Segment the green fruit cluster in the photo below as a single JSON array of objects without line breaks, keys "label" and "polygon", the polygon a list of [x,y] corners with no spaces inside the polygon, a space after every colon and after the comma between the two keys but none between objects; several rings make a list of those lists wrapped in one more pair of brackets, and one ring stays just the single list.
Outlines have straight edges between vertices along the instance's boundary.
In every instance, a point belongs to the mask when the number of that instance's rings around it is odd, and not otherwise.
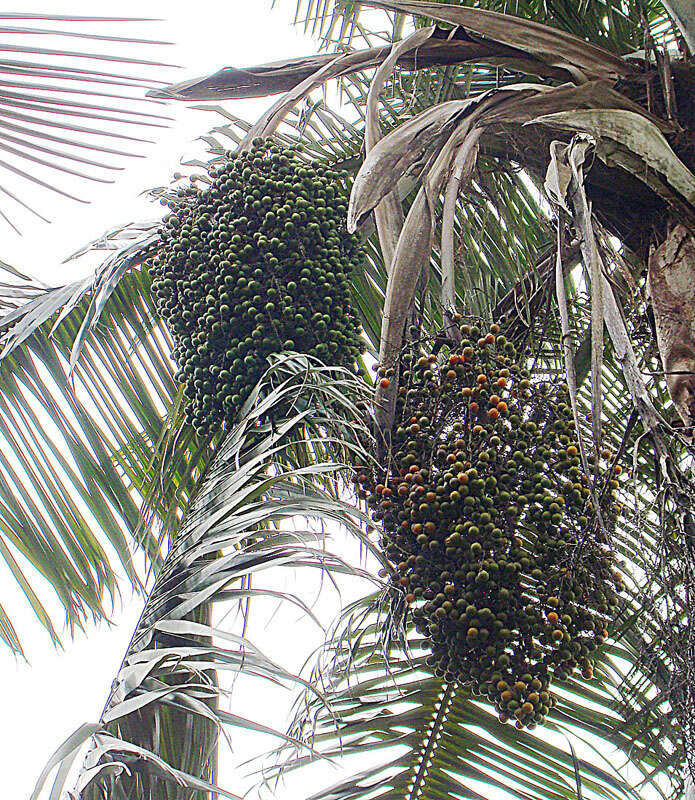
[{"label": "green fruit cluster", "polygon": [[160,231],[158,254],[149,265],[158,310],[166,320],[175,343],[174,358],[180,368],[176,378],[185,384],[188,418],[202,437],[213,432],[225,421],[231,422],[266,367],[268,355],[290,349],[311,355],[330,365],[352,366],[363,348],[358,321],[349,304],[350,275],[365,257],[359,239],[345,231],[346,199],[342,182],[346,175],[324,166],[303,162],[298,154],[302,148],[283,148],[258,139],[250,152],[230,154],[223,165],[211,168],[209,188],[180,190]]},{"label": "green fruit cluster", "polygon": [[[464,324],[462,347],[447,357],[421,354],[412,349],[403,354],[389,469],[359,472],[356,479],[375,519],[381,522],[385,552],[393,567],[392,582],[402,594],[431,651],[429,662],[438,676],[463,682],[494,705],[502,722],[513,721],[520,728],[542,724],[556,701],[550,690],[551,678],[565,679],[578,667],[588,679],[592,673],[592,653],[606,639],[608,622],[615,613],[621,583],[608,549],[597,531],[597,518],[580,460],[567,389],[558,382],[553,387],[530,380],[512,343],[493,324],[488,333]],[[617,509],[613,496],[619,482],[613,477],[606,485],[603,525],[614,523]]]}]

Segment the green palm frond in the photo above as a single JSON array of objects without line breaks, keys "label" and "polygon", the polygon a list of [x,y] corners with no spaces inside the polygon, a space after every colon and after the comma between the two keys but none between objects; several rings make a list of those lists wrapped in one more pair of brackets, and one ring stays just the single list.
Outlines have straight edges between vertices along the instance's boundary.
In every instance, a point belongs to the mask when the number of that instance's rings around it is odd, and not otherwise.
[{"label": "green palm frond", "polygon": [[[57,643],[60,638],[60,620],[46,610],[54,604],[51,595],[61,601],[70,631],[90,618],[108,617],[109,607],[104,598],[117,599],[121,580],[140,590],[145,572],[160,565],[162,538],[174,534],[191,493],[191,483],[213,456],[212,443],[195,441],[184,425],[178,437],[171,434],[178,391],[168,332],[155,313],[148,273],[143,267],[157,222],[111,231],[95,245],[110,254],[93,276],[62,287],[50,288],[24,281],[15,273],[3,289],[8,312],[0,319],[2,354],[0,362],[0,482],[3,488],[0,515],[2,558],[37,617]],[[0,635],[14,650],[21,651],[21,643],[9,617],[4,617]],[[164,475],[156,457],[164,445],[170,454]]]},{"label": "green palm frond", "polygon": [[[566,31],[622,54],[643,48],[643,25],[645,18],[653,36],[659,40],[663,37],[673,38],[674,30],[667,14],[675,11],[676,1],[673,10],[659,0],[632,0],[626,3],[615,0],[590,0],[580,3],[567,0],[486,0],[482,2],[461,2],[460,5],[468,5],[537,21]],[[305,31],[321,39],[325,47],[352,45],[363,46],[363,42],[394,35],[398,38],[402,33],[404,20],[402,15],[375,14],[348,0],[327,0],[323,3],[312,0],[297,0],[295,18]]]},{"label": "green palm frond", "polygon": [[[618,702],[616,667],[606,658],[600,669],[600,687],[579,682],[563,685],[555,720],[540,733],[520,732],[499,723],[489,708],[464,688],[435,677],[427,661],[427,653],[414,631],[394,623],[385,597],[372,596],[347,609],[328,642],[314,681],[324,687],[326,706],[306,692],[298,704],[298,713],[289,732],[338,764],[341,780],[310,794],[311,799],[379,797],[388,798],[420,797],[429,799],[453,796],[474,800],[491,795],[527,799],[576,798],[578,781],[586,798],[641,798],[645,781],[660,795],[663,791],[655,774],[669,756],[658,744],[646,751],[633,741],[634,731],[614,709]],[[274,782],[314,762],[317,756],[285,744],[276,754],[276,763],[267,768],[268,779]],[[579,754],[575,763],[572,747]]]},{"label": "green palm frond", "polygon": [[[144,428],[150,437],[159,435],[166,398],[176,393],[165,354],[153,350],[149,339],[153,330],[146,275],[135,270],[111,295],[102,312],[100,332],[84,350],[80,367],[70,374],[70,355],[79,327],[95,299],[91,279],[56,289],[30,287],[34,298],[2,318],[4,352],[0,366],[0,403],[2,508],[0,512],[3,559],[38,617],[57,642],[57,622],[46,610],[46,592],[54,593],[63,605],[69,626],[82,625],[87,617],[105,617],[104,595],[116,596],[119,570],[136,587],[141,586],[133,556],[139,545],[153,564],[159,563],[159,548],[152,531],[144,531],[137,544],[133,538],[139,522],[138,502],[112,457],[120,444]],[[8,619],[6,642],[16,650],[21,647]],[[168,377],[166,384],[154,383],[146,377],[161,372]],[[65,313],[59,325],[51,329],[61,310]]]},{"label": "green palm frond", "polygon": [[[252,585],[253,577],[268,569],[320,569],[338,579],[341,573],[370,577],[329,550],[330,536],[326,526],[341,526],[360,539],[365,548],[377,555],[363,529],[361,512],[326,489],[327,477],[333,487],[342,485],[347,460],[369,458],[363,443],[369,435],[356,404],[365,400],[365,384],[343,368],[328,368],[301,355],[278,356],[249,398],[239,423],[230,429],[200,485],[155,582],[104,711],[99,730],[80,729],[94,735],[93,747],[87,757],[77,790],[83,798],[121,796],[149,798],[191,796],[190,791],[214,780],[214,755],[217,727],[229,726],[273,733],[255,722],[226,711],[218,705],[215,671],[252,675],[291,686],[305,683],[268,659],[241,633],[211,628],[210,604],[225,600],[242,611],[254,595],[264,596],[264,589]],[[271,591],[268,595],[312,613],[301,599]],[[77,732],[71,740],[77,748],[84,740]],[[316,454],[313,463],[306,462],[307,450]],[[287,741],[298,741],[273,732]],[[74,757],[74,748],[65,757]]]}]

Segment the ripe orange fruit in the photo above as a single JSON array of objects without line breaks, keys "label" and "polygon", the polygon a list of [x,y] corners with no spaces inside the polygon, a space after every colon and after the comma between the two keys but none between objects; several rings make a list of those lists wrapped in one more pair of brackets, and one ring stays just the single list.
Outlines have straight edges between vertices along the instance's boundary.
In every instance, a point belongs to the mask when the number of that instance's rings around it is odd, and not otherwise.
[{"label": "ripe orange fruit", "polygon": [[390,380],[387,378],[382,378],[380,381],[380,387],[385,389],[386,387],[387,389],[390,384]]}]

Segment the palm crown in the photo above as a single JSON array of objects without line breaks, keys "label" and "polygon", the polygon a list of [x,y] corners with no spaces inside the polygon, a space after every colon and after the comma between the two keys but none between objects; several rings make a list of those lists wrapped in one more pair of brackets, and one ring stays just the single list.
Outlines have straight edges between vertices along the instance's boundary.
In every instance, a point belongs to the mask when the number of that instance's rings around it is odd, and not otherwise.
[{"label": "palm crown", "polygon": [[[295,682],[300,691],[292,727],[281,733],[270,776],[300,770],[321,757],[346,762],[347,777],[313,797],[476,797],[495,788],[518,797],[639,797],[679,792],[692,750],[692,513],[688,328],[674,334],[665,282],[674,263],[687,272],[693,231],[692,67],[686,56],[695,31],[688,7],[678,2],[576,3],[479,3],[473,6],[373,0],[361,3],[299,4],[297,13],[322,41],[324,52],[313,58],[216,74],[169,87],[158,94],[189,100],[285,93],[254,126],[232,119],[210,139],[212,164],[224,162],[223,134],[247,149],[258,136],[304,145],[303,159],[349,170],[351,197],[346,223],[365,237],[366,260],[349,280],[368,348],[388,377],[372,389],[366,376],[295,354],[276,355],[236,416],[202,439],[184,413],[185,399],[175,379],[170,335],[159,314],[146,264],[158,251],[157,225],[112,232],[106,243],[118,246],[92,280],[48,291],[16,280],[3,322],[3,432],[23,463],[3,457],[2,552],[37,616],[53,634],[53,621],[12,553],[19,551],[48,579],[74,624],[101,613],[104,593],[116,591],[114,553],[136,586],[133,552],[142,551],[157,577],[98,726],[81,728],[56,755],[69,760],[92,737],[78,789],[82,796],[185,797],[213,792],[219,727],[259,727],[219,706],[216,673],[223,669]],[[489,705],[453,676],[434,671],[425,641],[385,584],[343,611],[307,681],[268,661],[249,640],[211,626],[213,601],[253,602],[253,572],[272,566],[316,566],[334,576],[361,571],[323,548],[324,534],[285,527],[289,518],[341,522],[391,571],[368,518],[345,481],[349,466],[384,461],[398,401],[398,360],[405,336],[455,337],[460,316],[503,320],[510,339],[530,349],[533,379],[566,380],[580,444],[609,451],[610,466],[629,464],[631,479],[617,482],[623,512],[611,538],[627,584],[607,641],[601,645],[593,679],[565,674],[546,729],[525,732],[500,724]],[[310,94],[334,78],[340,82],[341,112]],[[10,647],[21,646],[6,614],[0,631]],[[368,752],[373,766],[353,770],[350,756]],[[37,403],[52,420],[48,431],[37,414]],[[180,203],[172,189],[162,199]]]}]

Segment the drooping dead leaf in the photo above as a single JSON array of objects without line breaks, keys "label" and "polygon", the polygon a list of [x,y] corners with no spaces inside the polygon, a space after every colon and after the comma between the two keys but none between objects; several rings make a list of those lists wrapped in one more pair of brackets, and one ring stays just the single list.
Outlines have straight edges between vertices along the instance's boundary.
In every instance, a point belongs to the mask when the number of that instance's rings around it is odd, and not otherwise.
[{"label": "drooping dead leaf", "polygon": [[626,77],[634,74],[635,68],[624,61],[617,55],[561,30],[515,16],[463,6],[434,2],[419,2],[415,0],[362,0],[363,5],[426,17],[461,27],[493,41],[519,48],[554,67],[561,67],[577,77],[577,83],[585,79]]},{"label": "drooping dead leaf", "polygon": [[[407,216],[397,245],[385,299],[380,344],[380,363],[389,367],[395,363],[402,346],[404,329],[416,290],[417,280],[422,270],[427,268],[431,252],[435,221],[435,203],[441,191],[457,151],[468,142],[468,151],[474,158],[477,140],[480,134],[474,127],[475,119],[474,115],[460,123],[443,146],[423,181],[422,186]],[[376,423],[381,431],[388,431],[392,426],[398,389],[397,375],[386,387],[378,386],[374,402]]]},{"label": "drooping dead leaf", "polygon": [[651,253],[649,260],[649,286],[656,327],[657,341],[667,384],[673,402],[685,426],[692,432],[692,427],[695,423],[695,237],[680,223],[669,234],[664,242]]},{"label": "drooping dead leaf", "polygon": [[[582,466],[588,479],[589,477],[589,464],[579,418],[577,394],[577,384],[568,305],[565,282],[565,271],[562,255],[562,218],[558,214],[555,269],[555,287],[561,327],[561,340],[565,369],[565,374],[570,397],[570,402],[577,435]],[[561,142],[553,141],[550,148],[550,159],[545,182],[546,191],[551,200],[571,216],[571,212],[565,200],[573,175],[568,160],[569,145]]]},{"label": "drooping dead leaf", "polygon": [[[608,140],[619,143],[638,156],[649,167],[664,176],[669,183],[688,203],[695,206],[695,176],[674,152],[663,134],[654,122],[647,118],[646,113],[617,107],[610,108],[578,109],[552,113],[538,117],[534,122],[571,130],[588,132],[599,140]],[[615,148],[603,141],[598,141],[597,154],[609,164]],[[634,171],[635,177],[644,179],[639,171]]]},{"label": "drooping dead leaf", "polygon": [[613,345],[615,358],[621,367],[627,388],[630,392],[635,407],[647,432],[656,432],[662,421],[654,406],[641,373],[623,317],[612,288],[605,276],[600,254],[597,248],[587,204],[583,180],[584,176],[577,168],[581,159],[581,151],[575,151],[576,162],[569,195],[565,195],[567,204],[572,210],[575,227],[579,236],[583,260],[588,265],[595,261],[601,286],[602,316]]},{"label": "drooping dead leaf", "polygon": [[566,153],[568,145],[563,142],[553,141],[550,146],[550,161],[547,170],[544,185],[544,189],[550,200],[569,214],[571,213],[566,203],[566,196],[572,177],[572,172],[566,160]]},{"label": "drooping dead leaf", "polygon": [[548,87],[526,84],[516,84],[515,86],[499,90],[491,90],[473,98],[445,102],[427,109],[397,128],[379,141],[366,157],[355,179],[348,209],[348,230],[354,231],[383,198],[403,176],[425,165],[442,147],[458,124],[475,114],[477,116],[511,96],[528,96],[544,91],[551,91]]},{"label": "drooping dead leaf", "polygon": [[432,155],[440,149],[459,121],[466,116],[466,111],[476,104],[475,98],[462,101],[448,101],[427,109],[394,130],[378,142],[367,155],[354,181],[348,208],[347,227],[350,232],[354,232],[364,219],[397,184],[401,178],[425,165]]},{"label": "drooping dead leaf", "polygon": [[604,307],[603,288],[604,280],[601,260],[591,221],[591,211],[584,189],[583,166],[589,153],[594,148],[595,142],[586,135],[578,134],[573,140],[566,153],[566,161],[571,171],[573,180],[568,187],[574,214],[575,227],[581,235],[580,244],[583,254],[585,265],[589,270],[591,281],[591,352],[592,424],[595,452],[600,452],[602,440],[602,415],[603,409],[602,386],[602,374],[604,343]]},{"label": "drooping dead leaf", "polygon": [[[211,75],[187,80],[148,92],[148,96],[183,101],[198,101],[262,97],[289,91],[335,60],[335,52],[274,62],[245,68],[225,67]],[[432,67],[475,62],[501,66],[522,73],[567,81],[571,74],[567,70],[552,66],[518,48],[478,38],[473,39],[461,29],[453,31],[437,27],[433,35],[414,51],[401,52],[397,62],[399,67],[409,70],[427,69]],[[356,51],[354,61],[346,63],[342,75],[379,66],[391,53],[390,45]]]},{"label": "drooping dead leaf", "polygon": [[[381,138],[378,113],[379,95],[387,81],[392,74],[400,57],[404,54],[418,48],[434,34],[436,28],[431,27],[418,30],[406,39],[394,44],[389,55],[377,70],[371,81],[366,104],[365,123],[365,151],[368,155]],[[397,186],[384,197],[374,210],[374,217],[383,259],[388,273],[392,264],[397,243],[403,226],[404,218]]]},{"label": "drooping dead leaf", "polygon": [[455,155],[446,186],[442,215],[441,250],[440,256],[442,279],[441,296],[445,330],[448,335],[458,341],[461,339],[458,326],[455,322],[456,312],[455,263],[455,225],[457,201],[463,181],[469,177],[471,169],[477,160],[478,144],[482,129],[477,129],[472,136],[467,137]]}]

